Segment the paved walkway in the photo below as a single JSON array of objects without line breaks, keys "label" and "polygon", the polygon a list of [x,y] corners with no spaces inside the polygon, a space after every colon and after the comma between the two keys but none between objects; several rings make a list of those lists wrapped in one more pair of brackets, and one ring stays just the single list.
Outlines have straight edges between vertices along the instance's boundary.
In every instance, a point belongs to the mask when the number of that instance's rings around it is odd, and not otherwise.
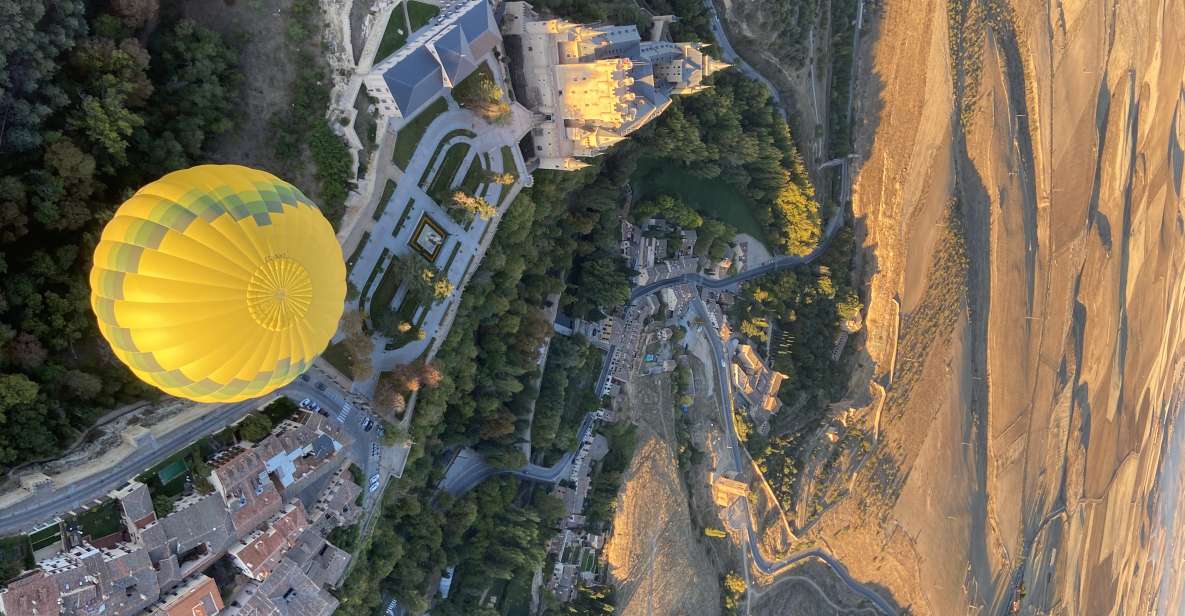
[{"label": "paved walkway", "polygon": [[[451,296],[432,305],[420,326],[426,337],[390,351],[384,349],[385,340],[377,335],[373,359],[375,374],[369,381],[355,384],[353,391],[361,393],[371,392],[380,372],[414,361],[422,356],[432,357],[439,343],[447,333],[465,285],[483,256],[493,236],[493,231],[522,186],[525,174],[525,165],[517,148],[517,141],[530,127],[530,112],[515,104],[510,120],[502,124],[489,124],[469,111],[454,109],[441,114],[427,127],[421,142],[403,171],[381,217],[366,226],[370,234],[369,240],[349,274],[349,281],[361,292],[385,249],[398,258],[411,256],[410,240],[422,217],[427,215],[446,232],[447,237],[435,262],[436,267],[443,267],[455,249],[456,254],[446,274],[455,289]],[[417,183],[431,164],[436,168],[427,176],[430,183],[450,146],[462,142],[469,144],[471,157],[489,153],[491,171],[504,172],[501,148],[508,145],[512,148],[520,181],[510,186],[493,185],[486,198],[496,204],[504,191],[509,191],[491,220],[476,219],[466,230],[430,198]],[[450,138],[433,161],[439,144],[450,133],[460,129],[471,131],[477,137],[457,136]],[[366,307],[369,298],[361,297],[349,307]],[[402,226],[396,229],[409,201],[411,206]],[[381,278],[381,273],[365,292],[372,294]],[[382,160],[394,170],[388,154]]]}]

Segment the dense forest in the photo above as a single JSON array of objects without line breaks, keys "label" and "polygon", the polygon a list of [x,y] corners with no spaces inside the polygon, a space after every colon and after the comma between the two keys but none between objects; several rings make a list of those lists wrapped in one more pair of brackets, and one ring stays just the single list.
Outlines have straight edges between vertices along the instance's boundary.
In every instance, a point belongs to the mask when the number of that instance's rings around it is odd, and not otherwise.
[{"label": "dense forest", "polygon": [[695,176],[722,181],[734,187],[756,207],[754,213],[774,244],[769,249],[788,254],[806,254],[816,246],[822,233],[821,214],[809,176],[786,123],[776,109],[766,88],[737,71],[725,71],[714,76],[711,88],[691,96],[679,97],[656,123],[656,128],[640,135],[647,147],[647,154],[672,162]]},{"label": "dense forest", "polygon": [[143,183],[200,160],[208,138],[232,129],[239,79],[236,52],[220,36],[189,21],[162,21],[155,2],[120,0],[89,5],[81,0],[4,0],[0,2],[0,212],[0,426],[0,467],[53,455],[72,442],[104,412],[125,401],[152,397],[155,391],[141,385],[104,345],[90,313],[87,274],[99,231],[119,203]]}]

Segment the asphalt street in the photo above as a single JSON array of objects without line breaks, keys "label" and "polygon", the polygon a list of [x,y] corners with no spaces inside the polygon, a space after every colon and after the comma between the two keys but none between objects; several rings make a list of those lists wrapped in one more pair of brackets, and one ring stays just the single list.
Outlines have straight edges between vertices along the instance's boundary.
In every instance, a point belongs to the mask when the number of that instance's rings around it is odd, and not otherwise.
[{"label": "asphalt street", "polygon": [[[545,467],[534,464],[528,464],[520,469],[497,469],[489,466],[481,455],[469,447],[460,452],[450,465],[437,489],[456,497],[469,491],[487,479],[496,475],[509,474],[532,482],[556,484],[569,474],[576,452],[567,452],[553,466]],[[583,419],[577,435],[577,442],[582,443],[593,426],[592,413],[588,413]]]},{"label": "asphalt street", "polygon": [[[224,405],[158,439],[155,447],[138,449],[111,467],[74,483],[40,490],[14,505],[0,509],[0,535],[23,532],[88,503],[101,499],[110,491],[119,487],[190,444],[233,423],[260,406],[268,397]],[[297,402],[308,397],[317,402],[330,413],[330,419],[336,421],[348,396],[327,379],[318,379],[315,371],[310,371],[310,381],[297,380],[278,391]],[[349,454],[362,469],[367,477],[378,469],[378,460],[370,455],[371,444],[378,441],[377,430],[366,432],[361,427],[362,412],[350,406],[350,411],[344,414],[342,428],[353,440]],[[318,381],[327,384],[324,392],[315,388]]]},{"label": "asphalt street", "polygon": [[778,270],[808,264],[817,259],[827,248],[837,232],[841,228],[844,216],[842,208],[838,208],[827,225],[818,245],[806,256],[784,255],[776,257],[757,267],[751,268],[730,277],[718,279],[710,278],[698,273],[690,273],[650,283],[633,289],[630,296],[630,303],[664,288],[684,283],[714,289],[724,289],[733,288],[745,282]]}]

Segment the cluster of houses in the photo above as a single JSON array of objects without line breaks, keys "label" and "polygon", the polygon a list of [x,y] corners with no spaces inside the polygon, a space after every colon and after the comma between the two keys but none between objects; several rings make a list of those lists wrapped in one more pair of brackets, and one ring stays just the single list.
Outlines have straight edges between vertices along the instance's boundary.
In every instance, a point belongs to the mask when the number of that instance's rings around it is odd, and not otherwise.
[{"label": "cluster of houses", "polygon": [[[632,281],[638,286],[675,277],[688,273],[697,273],[700,268],[700,258],[695,255],[694,250],[697,239],[696,230],[678,229],[678,243],[664,236],[670,235],[672,230],[667,223],[661,220],[651,219],[640,226],[627,221],[622,221],[620,248],[622,256],[630,269],[636,273]],[[719,264],[714,264],[710,269],[715,269]]]},{"label": "cluster of houses", "polygon": [[[108,494],[119,515],[119,531],[104,537],[89,537],[59,527],[59,539],[35,552],[36,566],[0,590],[0,611],[6,616],[56,616],[63,615],[126,616],[143,613],[159,616],[211,616],[218,614],[253,616],[292,614],[327,616],[337,607],[337,600],[325,589],[340,582],[351,556],[325,539],[332,528],[356,523],[362,511],[355,503],[362,490],[351,479],[338,454],[350,439],[318,414],[300,411],[255,445],[243,443],[221,452],[208,461],[210,492],[195,491],[177,500],[169,514],[158,517],[148,485],[134,480]],[[206,570],[223,558],[234,570],[233,594],[227,597]]]},{"label": "cluster of houses", "polygon": [[[548,541],[547,552],[555,555],[555,563],[546,582],[547,586],[562,603],[574,598],[580,584],[591,585],[603,582],[604,568],[600,563],[600,552],[604,542],[604,535],[586,530],[585,505],[591,485],[591,475],[594,464],[608,453],[608,442],[591,428],[586,434],[574,459],[567,481],[556,486],[550,494],[565,504],[565,515],[560,524],[560,531]],[[605,410],[597,410],[592,417],[594,421],[612,419]]]},{"label": "cluster of houses", "polygon": [[734,360],[731,365],[731,375],[734,389],[749,411],[750,415],[761,433],[765,434],[768,430],[768,420],[781,406],[778,393],[787,375],[767,367],[749,344],[737,344],[735,351]]}]

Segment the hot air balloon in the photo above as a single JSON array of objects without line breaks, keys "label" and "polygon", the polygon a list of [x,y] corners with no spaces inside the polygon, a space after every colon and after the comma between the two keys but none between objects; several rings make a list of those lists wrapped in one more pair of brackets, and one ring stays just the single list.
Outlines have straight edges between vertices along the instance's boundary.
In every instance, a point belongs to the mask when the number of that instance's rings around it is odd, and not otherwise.
[{"label": "hot air balloon", "polygon": [[172,395],[202,402],[232,402],[261,396],[294,380],[324,350],[334,334],[343,310],[346,290],[344,261],[332,227],[312,201],[295,187],[265,172],[235,165],[203,165],[171,173],[147,185],[122,204],[102,232],[90,274],[91,304],[101,332],[116,354],[140,379]]}]

